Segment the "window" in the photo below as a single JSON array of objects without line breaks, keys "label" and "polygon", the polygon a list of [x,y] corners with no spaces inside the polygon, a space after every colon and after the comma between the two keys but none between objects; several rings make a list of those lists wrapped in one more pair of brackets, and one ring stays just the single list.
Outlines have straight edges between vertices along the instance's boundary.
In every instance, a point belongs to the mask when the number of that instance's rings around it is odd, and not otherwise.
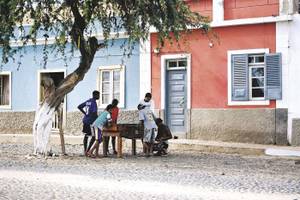
[{"label": "window", "polygon": [[265,96],[265,70],[264,55],[250,55],[248,56],[249,74],[249,78],[250,82],[249,86],[250,100],[264,100]]},{"label": "window", "polygon": [[181,69],[185,69],[187,66],[187,59],[185,58],[181,59],[173,59],[167,60],[167,69],[170,70]]},{"label": "window", "polygon": [[298,13],[300,13],[300,0],[298,0],[297,3]]},{"label": "window", "polygon": [[0,72],[0,108],[10,108],[11,104],[11,73],[9,72]]},{"label": "window", "polygon": [[113,99],[118,99],[119,101],[119,107],[124,107],[124,74],[125,66],[109,66],[107,67],[100,67],[99,70],[98,75],[98,79],[99,81],[98,86],[100,93],[100,97],[99,102],[100,102],[99,106],[100,108],[104,108],[109,104],[111,103]]},{"label": "window", "polygon": [[274,54],[270,54],[264,49],[253,50],[247,50],[229,51],[228,54],[228,78],[229,82],[228,87],[228,105],[268,105],[270,99],[281,99],[281,53]]}]

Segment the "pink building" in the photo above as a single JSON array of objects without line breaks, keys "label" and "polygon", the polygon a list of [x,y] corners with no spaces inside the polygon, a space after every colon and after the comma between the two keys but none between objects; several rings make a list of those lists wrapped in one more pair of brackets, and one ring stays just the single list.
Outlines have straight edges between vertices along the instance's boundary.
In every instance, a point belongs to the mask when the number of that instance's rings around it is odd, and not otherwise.
[{"label": "pink building", "polygon": [[[148,59],[151,60],[151,66],[146,66],[141,69],[141,90],[151,90],[155,101],[157,112],[171,128],[174,133],[184,138],[268,144],[285,144],[292,143],[299,145],[298,140],[293,138],[300,135],[298,126],[292,128],[300,116],[300,112],[294,116],[290,116],[290,112],[298,113],[298,110],[294,111],[290,105],[288,97],[292,91],[288,91],[289,84],[287,72],[290,66],[286,63],[289,56],[288,47],[288,40],[285,36],[285,28],[293,20],[293,16],[297,7],[292,1],[284,0],[186,0],[190,7],[204,15],[210,17],[213,30],[219,37],[219,41],[215,40],[211,41],[198,30],[192,30],[192,33],[183,37],[179,45],[166,43],[163,48],[157,50],[156,41],[157,35],[154,30],[151,34]],[[151,84],[147,85],[146,80],[150,80]]]}]

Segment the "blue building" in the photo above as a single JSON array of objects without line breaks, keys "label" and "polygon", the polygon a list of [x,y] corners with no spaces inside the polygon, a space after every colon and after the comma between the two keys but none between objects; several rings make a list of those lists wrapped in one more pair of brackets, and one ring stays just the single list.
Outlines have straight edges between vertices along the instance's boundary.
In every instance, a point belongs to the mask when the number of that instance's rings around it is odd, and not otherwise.
[{"label": "blue building", "polygon": [[[66,95],[63,105],[65,132],[73,134],[80,134],[82,114],[78,112],[77,105],[90,98],[93,90],[99,90],[101,95],[98,104],[100,110],[104,108],[115,98],[119,99],[119,105],[125,118],[125,113],[135,110],[140,99],[146,92],[150,91],[150,57],[150,53],[143,50],[143,45],[136,43],[130,56],[124,56],[124,51],[121,47],[127,39],[125,35],[120,34],[119,38],[114,40],[107,48],[101,49],[96,53],[92,66],[85,76],[83,80],[75,87],[73,91]],[[41,80],[43,76],[47,75],[52,77],[56,86],[66,76],[71,73],[78,67],[80,59],[80,53],[75,51],[73,57],[70,58],[71,53],[67,54],[71,47],[69,45],[66,50],[66,56],[67,60],[62,56],[55,53],[49,53],[46,68],[43,63],[44,49],[44,42],[42,39],[37,41],[37,46],[29,44],[18,54],[15,55],[14,60],[10,60],[7,64],[3,65],[0,71],[0,133],[31,133],[35,110],[41,101],[43,94],[43,87],[41,87]],[[147,76],[148,78],[144,78],[140,79],[140,76]],[[13,46],[18,47],[17,41]],[[51,45],[51,36],[48,42]],[[100,41],[102,36],[97,36]]]}]

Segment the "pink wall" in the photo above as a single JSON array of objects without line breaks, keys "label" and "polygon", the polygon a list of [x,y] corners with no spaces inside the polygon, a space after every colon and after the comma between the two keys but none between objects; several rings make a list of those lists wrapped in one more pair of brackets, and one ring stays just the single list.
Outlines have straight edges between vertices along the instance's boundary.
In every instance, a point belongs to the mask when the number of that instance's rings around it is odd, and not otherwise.
[{"label": "pink wall", "polygon": [[224,19],[227,20],[234,19],[247,18],[260,17],[271,16],[275,16],[279,15],[279,0],[224,0]]},{"label": "pink wall", "polygon": [[[167,54],[184,53],[191,53],[191,67],[191,82],[192,108],[241,108],[241,106],[227,106],[227,51],[230,50],[249,49],[260,48],[269,48],[271,52],[275,52],[275,37],[276,29],[275,24],[264,24],[260,25],[253,25],[217,28],[213,30],[218,34],[220,40],[220,44],[215,43],[214,48],[209,48],[209,41],[207,37],[202,34],[199,30],[194,31],[189,35],[185,37],[187,43],[181,42],[179,48],[175,43],[173,46],[166,42],[164,49],[163,47],[158,55],[152,52],[156,45],[156,34],[151,34],[151,43],[152,53],[151,57],[152,61],[152,91],[154,99],[158,108],[160,107],[160,77],[160,69],[161,55]],[[260,106],[263,107],[275,107],[275,102],[272,101],[270,106]],[[243,106],[243,108],[248,107],[258,107],[256,106]]]},{"label": "pink wall", "polygon": [[211,20],[212,18],[212,0],[189,0],[185,2],[187,2],[187,3],[190,7],[192,11],[197,12],[204,16],[209,17]]}]

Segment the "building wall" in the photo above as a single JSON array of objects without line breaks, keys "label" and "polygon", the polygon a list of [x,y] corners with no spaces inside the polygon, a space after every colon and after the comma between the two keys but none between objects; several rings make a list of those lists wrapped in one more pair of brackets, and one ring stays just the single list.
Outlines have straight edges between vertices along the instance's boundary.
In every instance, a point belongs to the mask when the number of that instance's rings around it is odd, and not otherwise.
[{"label": "building wall", "polygon": [[[208,46],[210,41],[197,30],[193,31],[190,35],[184,37],[184,41],[177,46],[168,44],[157,54],[152,51],[152,93],[158,109],[161,108],[161,56],[171,54],[191,54],[191,109],[186,112],[189,113],[187,118],[188,122],[187,138],[198,139],[240,142],[247,142],[267,144],[287,144],[286,132],[287,126],[287,109],[280,110],[276,109],[276,101],[272,100],[269,105],[258,105],[228,106],[227,83],[228,85],[227,72],[228,61],[227,58],[227,52],[233,50],[258,49],[269,49],[270,54],[276,52],[276,23],[270,23],[268,24],[261,24],[216,28],[212,29],[218,34],[219,40],[219,44],[215,39],[213,47]],[[152,48],[155,49],[156,34],[151,34]],[[161,114],[165,111],[161,109]]]},{"label": "building wall", "polygon": [[[288,121],[289,127],[289,140],[291,144],[300,146],[300,139],[296,139],[300,137],[300,126],[299,122],[300,118],[300,78],[299,80],[300,74],[300,59],[299,55],[300,49],[300,40],[299,36],[300,22],[300,15],[296,13],[293,17],[293,21],[290,22],[287,27],[282,25],[283,24],[278,24],[278,29],[282,30],[282,32],[286,33],[285,35],[288,39],[288,47],[287,45],[288,53],[286,63],[288,70],[286,73],[286,81],[285,88],[287,92],[287,104],[289,112],[288,111],[289,123]],[[280,46],[277,47],[280,48]]]},{"label": "building wall", "polygon": [[[56,70],[65,71],[66,75],[74,71],[79,63],[79,55],[77,51],[72,59],[68,60],[66,67],[63,59],[53,53],[49,53],[48,63],[46,69],[43,68],[42,59],[43,61],[43,46],[38,46],[35,48],[29,46],[26,47],[21,61],[19,55],[15,56],[16,61],[11,61],[2,67],[2,71],[11,71],[11,89],[12,95],[11,104],[11,109],[0,109],[0,134],[11,133],[21,133],[28,134],[32,133],[32,126],[34,118],[34,114],[38,103],[38,71],[43,70]],[[121,64],[125,65],[125,107],[121,109],[124,110],[124,116],[127,110],[135,110],[140,98],[139,78],[140,74],[139,44],[136,44],[132,54],[129,58],[123,55],[123,50],[120,49],[120,45],[124,43],[124,39],[114,40],[114,45],[106,49],[102,49],[96,53],[93,64],[83,80],[67,95],[67,111],[65,126],[65,133],[76,135],[81,134],[81,130],[82,122],[81,123],[82,114],[78,111],[77,106],[84,101],[90,98],[93,90],[97,89],[97,69],[101,66],[119,65]],[[22,64],[18,67],[18,61]]]},{"label": "building wall", "polygon": [[248,18],[260,17],[273,16],[278,16],[279,14],[279,0],[224,0],[224,19],[227,20],[235,19]]},{"label": "building wall", "polygon": [[[166,44],[166,46],[160,50],[159,54],[152,53],[152,91],[156,104],[157,108],[160,108],[160,95],[161,91],[160,78],[161,67],[160,64],[162,55],[181,53],[191,53],[191,108],[243,108],[240,106],[228,106],[227,89],[227,51],[232,50],[252,49],[265,48],[269,48],[271,53],[276,51],[275,39],[276,27],[274,23],[272,24],[266,24],[241,26],[218,28],[212,29],[219,35],[219,45],[217,40],[212,48],[209,47],[209,41],[207,37],[202,35],[200,31],[196,30],[186,37],[186,43],[182,42],[179,47],[175,45]],[[156,34],[152,34],[151,37],[152,45],[152,49],[155,49]],[[274,108],[276,103],[272,100],[269,106],[259,106],[264,107]],[[250,108],[255,108],[258,106],[243,106]]]},{"label": "building wall", "polygon": [[191,128],[190,139],[199,139],[219,141],[232,141],[239,142],[252,143],[275,144],[275,109],[270,109],[262,108],[260,109],[192,109],[191,114]]},{"label": "building wall", "polygon": [[4,111],[0,112],[0,134],[31,134],[34,120],[34,116],[35,112],[7,112]]},{"label": "building wall", "polygon": [[285,22],[280,22],[276,23],[276,32],[277,36],[276,39],[276,48],[278,52],[282,52],[282,58],[283,72],[282,70],[283,78],[283,99],[277,102],[277,108],[288,108],[288,140],[290,144],[295,145],[300,145],[299,139],[300,135],[300,128],[299,124],[300,114],[300,109],[299,105],[300,99],[300,89],[299,91],[300,82],[299,78],[300,74],[300,59],[298,55],[300,50],[300,40],[298,34],[300,26],[300,14],[293,14],[293,20],[287,23]]},{"label": "building wall", "polygon": [[190,7],[192,11],[197,12],[204,16],[209,17],[211,20],[212,18],[212,0],[199,0],[197,1],[190,0],[186,1]]},{"label": "building wall", "polygon": [[[74,90],[67,95],[67,111],[75,111],[80,103],[91,97],[91,94],[93,90],[97,89],[97,68],[101,66],[118,65],[123,64],[126,66],[125,81],[125,109],[131,109],[135,108],[137,103],[139,100],[139,57],[138,44],[136,45],[132,55],[128,58],[123,56],[123,52],[120,48],[120,45],[124,42],[123,38],[115,41],[114,46],[98,51],[95,56],[91,69],[87,73],[85,77],[74,89]],[[18,66],[19,59],[16,55],[16,62],[11,61],[2,67],[2,71],[11,71],[12,81],[12,107],[10,111],[33,111],[37,108],[38,94],[38,70],[44,70],[42,62],[43,58],[43,46],[37,46],[35,50],[32,46],[27,46],[25,50],[23,58],[20,61],[22,65]],[[79,56],[78,52],[75,52],[75,57],[70,60],[67,60],[67,66],[65,66],[64,60],[53,53],[49,53],[49,56],[46,70],[52,70],[57,69],[66,71],[66,75],[74,71],[77,67],[79,63]]]}]

